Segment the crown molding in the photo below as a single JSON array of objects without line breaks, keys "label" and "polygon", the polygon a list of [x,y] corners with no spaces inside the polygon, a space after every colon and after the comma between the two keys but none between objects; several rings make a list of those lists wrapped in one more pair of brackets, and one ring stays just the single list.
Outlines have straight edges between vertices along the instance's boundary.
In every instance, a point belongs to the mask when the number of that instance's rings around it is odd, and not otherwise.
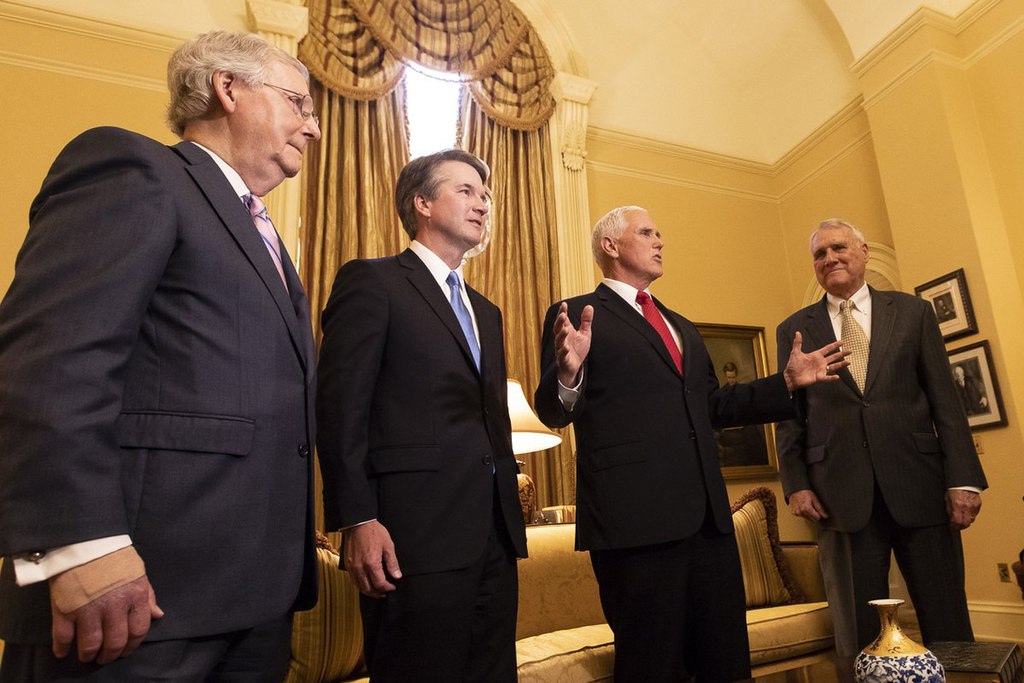
[{"label": "crown molding", "polygon": [[166,52],[172,51],[191,35],[143,27],[130,26],[53,9],[42,8],[14,0],[0,0],[0,20],[29,25],[133,47]]},{"label": "crown molding", "polygon": [[737,157],[705,151],[699,149],[653,139],[618,130],[589,126],[587,133],[588,139],[597,142],[603,142],[631,149],[704,164],[712,165],[754,174],[772,176],[772,165],[742,159]]},{"label": "crown molding", "polygon": [[602,162],[598,162],[587,160],[586,165],[588,169],[599,172],[691,189],[772,204],[778,204],[778,198],[771,194],[742,190],[732,186],[701,182],[683,178],[679,176],[640,170],[630,167]]}]

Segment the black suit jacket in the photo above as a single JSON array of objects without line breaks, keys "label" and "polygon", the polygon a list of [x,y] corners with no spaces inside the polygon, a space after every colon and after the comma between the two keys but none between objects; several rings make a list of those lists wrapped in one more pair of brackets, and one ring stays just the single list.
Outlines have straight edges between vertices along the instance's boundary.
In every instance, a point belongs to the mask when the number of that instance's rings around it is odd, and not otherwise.
[{"label": "black suit jacket", "polygon": [[654,301],[682,337],[685,376],[680,376],[661,338],[641,314],[603,283],[594,293],[568,300],[570,321],[578,328],[581,311],[588,304],[595,308],[591,349],[584,365],[581,395],[571,411],[566,411],[558,397],[557,367],[554,355],[553,327],[560,303],[550,307],[545,320],[542,353],[542,378],[534,399],[538,414],[551,427],[575,426],[577,441],[577,549],[625,549],[686,538],[699,531],[709,504],[717,527],[723,534],[733,530],[727,493],[718,463],[713,428],[784,419],[795,415],[783,378],[778,375],[733,387],[720,388],[707,350],[693,323]]},{"label": "black suit jacket", "polygon": [[[192,637],[250,627],[316,602],[310,451],[314,430],[314,360],[307,301],[293,267],[285,257],[286,291],[244,205],[209,155],[189,142],[171,148],[125,130],[104,128],[88,131],[69,143],[54,163],[31,210],[29,232],[17,262],[15,279],[0,309],[0,553],[7,556],[120,534],[130,534],[166,616],[154,622],[149,639]],[[17,642],[47,642],[50,611],[46,582],[18,589],[8,561],[0,588],[0,632]]]},{"label": "black suit jacket", "polygon": [[[864,392],[858,388],[847,368],[840,371],[841,381],[817,384],[797,393],[804,418],[779,424],[777,434],[783,488],[787,497],[796,490],[812,489],[830,515],[820,523],[822,527],[853,533],[868,524],[876,482],[896,522],[907,527],[941,524],[948,519],[943,492],[951,486],[987,486],[962,406],[954,390],[949,361],[931,305],[923,299],[894,291],[881,292],[871,288],[872,312],[869,360]],[[817,303],[798,311],[777,327],[781,355],[782,341],[801,331],[805,349],[814,349],[836,341],[825,297]]]},{"label": "black suit jacket", "polygon": [[397,557],[404,575],[450,570],[467,566],[481,557],[491,528],[493,493],[496,479],[502,511],[518,555],[526,555],[525,530],[519,501],[507,403],[506,370],[500,310],[475,291],[467,287],[479,329],[482,369],[478,372],[452,307],[422,261],[411,249],[396,256],[373,260],[350,261],[340,269],[322,317],[324,336],[320,353],[318,407],[320,417],[318,439],[328,529],[343,527],[376,518],[388,529],[395,544]]}]

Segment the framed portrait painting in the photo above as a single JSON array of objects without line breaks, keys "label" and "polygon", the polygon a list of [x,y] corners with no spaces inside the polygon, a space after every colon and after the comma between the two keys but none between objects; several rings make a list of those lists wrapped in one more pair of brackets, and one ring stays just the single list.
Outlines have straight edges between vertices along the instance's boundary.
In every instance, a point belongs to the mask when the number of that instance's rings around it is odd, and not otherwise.
[{"label": "framed portrait painting", "polygon": [[988,340],[983,340],[948,352],[955,390],[967,415],[971,429],[983,429],[1006,426],[1008,423],[991,357]]},{"label": "framed portrait painting", "polygon": [[978,332],[971,301],[963,268],[914,288],[915,294],[931,303],[935,311],[943,338],[946,342]]},{"label": "framed portrait painting", "polygon": [[[749,382],[767,376],[768,370],[764,328],[730,325],[697,323],[696,326],[708,349],[720,386],[725,387],[732,384]],[[778,462],[774,434],[774,424],[762,425],[753,425],[715,430],[719,461],[725,479],[737,479],[759,477],[778,473]]]}]

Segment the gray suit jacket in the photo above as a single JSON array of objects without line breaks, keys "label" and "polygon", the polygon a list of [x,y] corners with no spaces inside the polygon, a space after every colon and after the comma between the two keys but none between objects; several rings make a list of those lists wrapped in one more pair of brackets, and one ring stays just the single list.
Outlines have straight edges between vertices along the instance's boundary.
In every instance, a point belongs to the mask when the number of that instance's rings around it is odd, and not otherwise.
[{"label": "gray suit jacket", "polygon": [[[56,159],[31,209],[29,234],[18,257],[15,279],[0,308],[0,547],[4,557],[123,533],[132,537],[166,617],[154,622],[149,639],[192,637],[250,627],[315,602],[315,556],[312,542],[311,449],[314,433],[314,362],[307,301],[295,271],[285,257],[286,291],[248,213],[211,157],[190,142],[169,147],[127,131],[102,127],[74,139]],[[16,642],[46,642],[50,636],[47,583],[17,589],[7,561],[0,587],[0,635]]]},{"label": "gray suit jacket", "polygon": [[[820,383],[796,393],[803,417],[778,424],[777,437],[783,488],[787,497],[796,490],[813,489],[830,515],[821,525],[844,533],[863,529],[870,517],[875,481],[896,522],[907,527],[941,524],[948,519],[944,496],[946,488],[957,486],[987,487],[964,412],[955,393],[948,358],[932,307],[922,299],[899,292],[871,290],[872,316],[869,359],[864,392],[860,392],[847,368],[840,371],[841,382]],[[802,332],[804,349],[816,349],[836,340],[824,297],[820,302],[798,311],[778,326],[777,337],[780,364],[785,363],[794,333]]]}]

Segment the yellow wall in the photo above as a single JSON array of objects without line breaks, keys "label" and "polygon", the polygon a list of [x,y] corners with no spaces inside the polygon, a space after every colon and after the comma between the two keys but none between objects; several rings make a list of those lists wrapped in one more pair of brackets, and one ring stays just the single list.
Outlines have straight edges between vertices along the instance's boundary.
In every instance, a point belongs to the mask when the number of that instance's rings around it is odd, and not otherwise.
[{"label": "yellow wall", "polygon": [[0,12],[0,31],[8,57],[0,61],[0,99],[0,156],[5,218],[0,235],[0,292],[5,292],[13,278],[15,257],[27,231],[29,206],[58,151],[78,133],[98,125],[120,125],[170,143],[176,139],[162,122],[167,100],[164,78],[167,59],[177,39],[171,37],[138,33],[129,37],[97,33],[98,26],[90,22],[66,22],[61,16],[36,11]]}]

